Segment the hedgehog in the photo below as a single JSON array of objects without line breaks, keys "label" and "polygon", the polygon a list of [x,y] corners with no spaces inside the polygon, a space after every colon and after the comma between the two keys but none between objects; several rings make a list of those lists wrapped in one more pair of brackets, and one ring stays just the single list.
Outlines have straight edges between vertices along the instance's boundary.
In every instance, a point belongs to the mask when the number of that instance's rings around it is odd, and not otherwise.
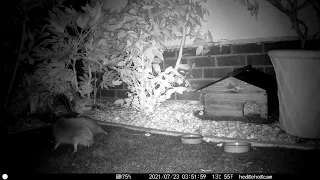
[{"label": "hedgehog", "polygon": [[80,121],[75,121],[74,119],[70,118],[61,118],[54,124],[53,128],[53,132],[55,140],[55,142],[54,151],[58,146],[62,144],[72,144],[74,148],[74,149],[73,153],[77,152],[77,148],[78,144],[89,147],[94,143],[93,134],[89,127]]},{"label": "hedgehog", "polygon": [[88,127],[91,131],[93,135],[99,134],[102,133],[106,135],[108,135],[108,133],[103,130],[98,124],[96,121],[97,120],[91,119],[93,118],[82,116],[78,116],[80,117],[70,118],[69,121],[75,121],[75,123],[82,123]]}]

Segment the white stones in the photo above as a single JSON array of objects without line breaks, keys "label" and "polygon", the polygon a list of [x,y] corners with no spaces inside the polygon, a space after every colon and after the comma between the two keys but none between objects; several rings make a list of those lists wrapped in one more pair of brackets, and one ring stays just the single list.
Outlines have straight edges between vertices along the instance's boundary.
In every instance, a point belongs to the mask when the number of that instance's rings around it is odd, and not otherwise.
[{"label": "white stones", "polygon": [[186,102],[182,102],[166,101],[156,109],[154,113],[148,116],[144,116],[134,110],[126,110],[116,109],[106,112],[102,111],[96,112],[95,116],[98,116],[100,120],[106,121],[127,124],[149,128],[190,133],[200,132],[204,136],[212,136],[236,138],[251,139],[266,141],[291,142],[295,143],[296,138],[286,134],[278,136],[276,135],[281,131],[279,122],[268,125],[263,125],[248,123],[237,121],[217,121],[201,120],[194,116],[193,112],[197,110],[203,110],[202,106],[194,102],[190,103]]}]

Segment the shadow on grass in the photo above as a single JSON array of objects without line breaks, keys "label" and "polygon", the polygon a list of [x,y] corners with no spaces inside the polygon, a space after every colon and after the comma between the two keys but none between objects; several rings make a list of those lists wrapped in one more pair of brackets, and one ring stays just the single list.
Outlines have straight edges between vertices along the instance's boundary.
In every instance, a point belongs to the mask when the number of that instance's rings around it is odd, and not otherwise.
[{"label": "shadow on grass", "polygon": [[203,142],[197,145],[192,145],[182,144],[179,137],[151,134],[151,136],[145,136],[143,132],[135,131],[117,127],[102,126],[110,135],[99,134],[95,136],[95,143],[92,147],[88,148],[80,146],[77,153],[72,154],[74,148],[70,145],[62,145],[56,150],[52,152],[53,144],[52,132],[50,127],[40,129],[14,135],[7,138],[5,155],[6,159],[5,170],[15,172],[68,173],[149,173],[153,172],[164,173],[201,173],[205,172],[210,173],[302,173],[315,172],[318,170],[314,164],[319,164],[320,156],[319,150],[313,150],[309,151],[280,148],[252,148],[249,153],[237,154],[233,154],[225,153],[222,147],[217,147],[215,143],[211,143]]}]

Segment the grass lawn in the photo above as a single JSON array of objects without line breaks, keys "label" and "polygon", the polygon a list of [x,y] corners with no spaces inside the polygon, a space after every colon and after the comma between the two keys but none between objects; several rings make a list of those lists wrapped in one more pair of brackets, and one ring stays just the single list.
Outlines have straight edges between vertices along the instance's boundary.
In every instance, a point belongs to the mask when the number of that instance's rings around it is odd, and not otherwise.
[{"label": "grass lawn", "polygon": [[88,148],[82,146],[78,148],[78,152],[73,154],[73,147],[70,145],[62,145],[53,151],[53,141],[51,127],[42,128],[37,130],[21,133],[11,136],[6,139],[5,166],[5,172],[26,172],[30,173],[34,172],[49,173],[303,173],[316,172],[319,170],[317,165],[320,161],[320,150],[301,150],[281,148],[252,148],[248,153],[238,154],[233,154],[225,153],[222,147],[218,147],[215,143],[202,142],[201,144],[195,145],[182,144],[179,137],[151,134],[151,136],[145,136],[145,132],[135,131],[119,127],[106,126],[102,126],[110,135],[100,134],[95,136],[95,143],[92,147]]}]

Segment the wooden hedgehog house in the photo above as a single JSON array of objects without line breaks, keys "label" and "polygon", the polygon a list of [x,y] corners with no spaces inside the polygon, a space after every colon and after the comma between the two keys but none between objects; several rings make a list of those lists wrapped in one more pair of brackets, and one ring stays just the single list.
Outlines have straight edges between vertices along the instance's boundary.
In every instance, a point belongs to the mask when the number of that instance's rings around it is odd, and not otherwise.
[{"label": "wooden hedgehog house", "polygon": [[[277,93],[277,86],[276,81],[272,76],[251,67],[251,64],[242,68],[237,69],[229,74],[225,77],[217,81],[208,84],[196,90],[197,91],[201,91],[201,100],[204,105],[204,112],[206,116],[235,116],[233,117],[246,116],[257,115],[263,119],[267,119],[270,114],[275,110],[274,105],[274,99],[277,99],[276,95]],[[272,108],[268,110],[268,108],[273,102]]]}]

